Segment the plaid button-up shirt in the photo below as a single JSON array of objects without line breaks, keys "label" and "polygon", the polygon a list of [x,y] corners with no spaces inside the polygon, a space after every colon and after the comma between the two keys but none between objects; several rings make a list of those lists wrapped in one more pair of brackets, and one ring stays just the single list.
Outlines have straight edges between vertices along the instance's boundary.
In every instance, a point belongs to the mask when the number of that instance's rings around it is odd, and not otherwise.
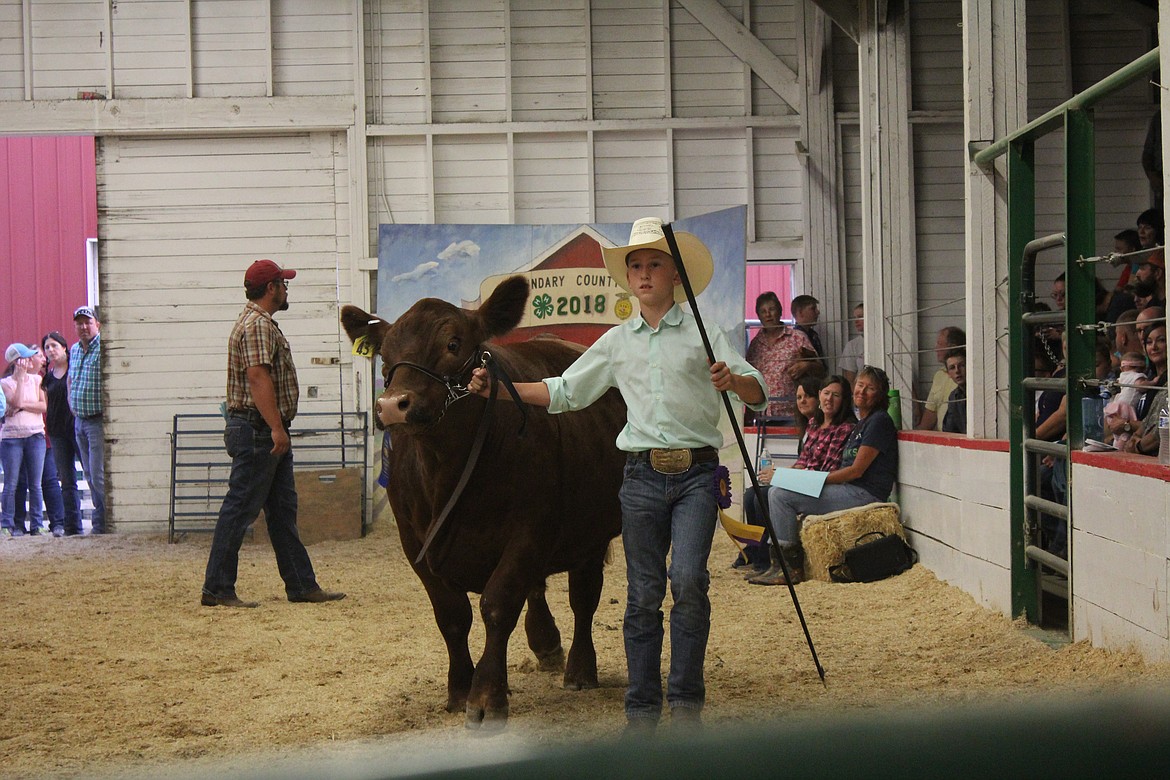
[{"label": "plaid button-up shirt", "polygon": [[808,435],[795,465],[811,470],[824,471],[833,471],[839,467],[846,442],[857,424],[853,420],[834,425],[823,425],[809,429]]},{"label": "plaid button-up shirt", "polygon": [[244,410],[257,408],[247,381],[247,368],[262,365],[267,366],[273,382],[279,413],[283,420],[290,421],[296,416],[299,397],[299,386],[289,344],[271,315],[253,301],[249,301],[232,329],[228,343],[227,402],[228,409]]},{"label": "plaid button-up shirt", "polygon": [[100,333],[94,336],[87,348],[79,341],[71,347],[68,374],[69,382],[68,397],[69,405],[75,416],[87,418],[102,414],[101,357]]}]

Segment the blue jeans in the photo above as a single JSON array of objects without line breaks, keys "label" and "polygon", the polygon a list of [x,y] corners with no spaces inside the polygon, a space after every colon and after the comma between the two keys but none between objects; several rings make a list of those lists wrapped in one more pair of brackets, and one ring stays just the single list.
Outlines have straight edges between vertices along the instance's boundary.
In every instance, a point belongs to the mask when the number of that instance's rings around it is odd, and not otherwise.
[{"label": "blue jeans", "polygon": [[247,530],[257,518],[261,508],[265,511],[268,532],[287,594],[291,597],[300,596],[318,588],[310,559],[297,530],[297,502],[291,449],[279,457],[271,455],[273,445],[271,428],[255,428],[246,420],[233,417],[227,420],[224,436],[225,447],[232,460],[228,489],[217,520],[203,586],[203,593],[222,598],[234,596],[238,569],[239,551]]},{"label": "blue jeans", "polygon": [[78,416],[75,421],[75,427],[77,450],[89,488],[94,508],[91,523],[93,533],[106,533],[106,512],[104,474],[104,428],[101,416],[95,418],[85,419]]},{"label": "blue jeans", "polygon": [[846,483],[824,485],[820,497],[813,497],[779,487],[773,487],[768,493],[769,509],[774,533],[779,544],[783,547],[799,545],[801,524],[799,516],[804,514],[817,515],[862,506],[883,500],[877,498],[864,488]]},{"label": "blue jeans", "polygon": [[0,455],[4,476],[4,486],[0,509],[0,525],[10,531],[15,530],[14,523],[17,488],[22,474],[29,484],[29,518],[32,528],[40,529],[43,517],[42,472],[46,450],[44,434],[35,434],[24,438],[6,438],[0,441]]},{"label": "blue jeans", "polygon": [[63,505],[64,530],[67,535],[81,534],[82,529],[80,498],[77,485],[75,466],[76,452],[76,440],[74,436],[65,436],[49,434],[52,458],[60,487]]},{"label": "blue jeans", "polygon": [[[54,529],[63,528],[63,512],[62,493],[57,478],[57,472],[53,458],[46,454],[43,463],[41,484],[44,504],[44,516],[49,526]],[[14,514],[14,527],[23,529],[27,518],[26,501],[28,494],[28,483],[26,475],[22,469],[17,487]],[[42,527],[38,524],[29,529],[33,533],[39,533]]]},{"label": "blue jeans", "polygon": [[[627,566],[627,604],[623,627],[629,682],[624,704],[627,718],[659,718],[662,707],[661,655],[663,638],[662,609],[668,574],[674,603],[670,616],[671,656],[666,695],[670,706],[701,709],[705,701],[704,662],[710,625],[709,576],[707,565],[717,518],[717,507],[714,483],[715,462],[696,464],[683,474],[667,476],[654,471],[648,462],[628,458],[620,495],[622,511],[622,534]],[[668,550],[671,558],[669,572],[666,565]]]}]

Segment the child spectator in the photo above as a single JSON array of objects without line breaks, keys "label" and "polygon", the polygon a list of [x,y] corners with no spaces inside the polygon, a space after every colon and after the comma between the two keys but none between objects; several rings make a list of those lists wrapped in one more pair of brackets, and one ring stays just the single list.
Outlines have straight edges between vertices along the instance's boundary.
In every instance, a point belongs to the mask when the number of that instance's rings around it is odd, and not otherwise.
[{"label": "child spectator", "polygon": [[945,364],[947,374],[956,385],[955,389],[948,395],[947,410],[944,416],[942,430],[949,433],[967,433],[966,375],[965,348],[956,348],[947,353]]}]

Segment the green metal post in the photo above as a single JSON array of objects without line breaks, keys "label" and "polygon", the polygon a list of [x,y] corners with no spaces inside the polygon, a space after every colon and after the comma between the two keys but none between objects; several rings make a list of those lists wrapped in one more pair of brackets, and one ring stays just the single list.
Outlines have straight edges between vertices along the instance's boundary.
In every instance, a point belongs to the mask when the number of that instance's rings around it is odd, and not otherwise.
[{"label": "green metal post", "polygon": [[1080,379],[1095,379],[1095,330],[1081,330],[1078,326],[1092,324],[1097,321],[1095,302],[1095,268],[1093,264],[1079,265],[1078,258],[1095,256],[1095,148],[1093,114],[1091,110],[1074,110],[1067,112],[1065,126],[1066,224],[1066,329],[1068,348],[1066,359],[1068,384],[1067,397],[1067,430],[1069,447],[1075,450],[1083,449],[1084,437],[1081,399],[1086,395]]},{"label": "green metal post", "polygon": [[1032,309],[1034,278],[1023,279],[1023,259],[1026,245],[1035,237],[1035,182],[1034,143],[1030,140],[1010,143],[1007,155],[1009,284],[1009,343],[1010,347],[1009,422],[1012,614],[1014,618],[1024,614],[1033,624],[1040,620],[1036,569],[1029,566],[1025,553],[1027,516],[1024,500],[1026,486],[1023,412],[1026,394],[1023,388],[1023,379],[1032,373],[1031,335],[1026,328],[1020,326],[1024,312]]}]

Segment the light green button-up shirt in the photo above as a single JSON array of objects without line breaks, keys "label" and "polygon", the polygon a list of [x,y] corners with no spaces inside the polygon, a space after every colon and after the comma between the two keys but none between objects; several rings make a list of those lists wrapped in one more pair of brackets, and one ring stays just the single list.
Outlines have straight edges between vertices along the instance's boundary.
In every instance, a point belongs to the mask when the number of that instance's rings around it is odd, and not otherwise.
[{"label": "light green button-up shirt", "polygon": [[[619,390],[628,408],[627,424],[616,439],[617,448],[631,453],[656,448],[723,447],[723,434],[717,429],[724,405],[711,382],[707,357],[695,319],[676,304],[666,314],[655,330],[640,317],[610,329],[560,376],[544,379],[550,394],[549,412],[558,413],[588,407],[613,386]],[[717,329],[709,335],[716,359],[725,362],[733,373],[753,377],[763,390],[764,401],[750,407],[758,411],[765,409],[769,393],[763,376],[732,348],[726,336]]]}]

